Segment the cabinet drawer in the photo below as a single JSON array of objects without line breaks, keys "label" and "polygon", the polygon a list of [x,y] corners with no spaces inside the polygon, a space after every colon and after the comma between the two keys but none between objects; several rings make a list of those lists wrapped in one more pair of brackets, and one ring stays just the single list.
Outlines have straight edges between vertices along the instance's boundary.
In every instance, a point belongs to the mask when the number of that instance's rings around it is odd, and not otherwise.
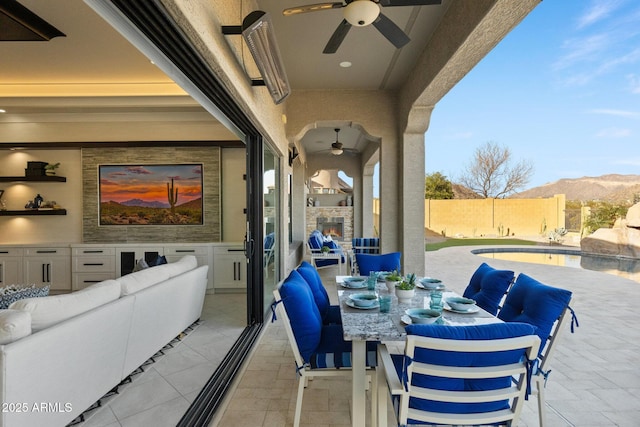
[{"label": "cabinet drawer", "polygon": [[115,271],[115,256],[107,257],[109,256],[102,257],[98,256],[94,257],[86,256],[80,257],[73,257],[73,272],[111,272],[113,275]]},{"label": "cabinet drawer", "polygon": [[205,246],[185,246],[183,247],[164,247],[164,252],[165,256],[174,256],[181,257],[187,255],[208,255],[208,248]]},{"label": "cabinet drawer", "polygon": [[214,247],[214,254],[219,255],[228,254],[235,255],[239,254],[244,255],[244,249],[243,245],[235,245],[233,246],[218,246]]},{"label": "cabinet drawer", "polygon": [[23,256],[24,251],[23,248],[0,247],[0,257],[9,256]]},{"label": "cabinet drawer", "polygon": [[115,277],[114,273],[74,273],[73,278],[73,291],[81,290],[89,286],[102,281],[112,279]]},{"label": "cabinet drawer", "polygon": [[77,248],[73,248],[73,256],[111,256],[115,255],[115,248],[90,248],[86,247],[80,248],[75,247]]},{"label": "cabinet drawer", "polygon": [[67,248],[57,247],[39,247],[37,248],[25,248],[24,256],[70,256],[71,252],[70,248],[66,247]]}]

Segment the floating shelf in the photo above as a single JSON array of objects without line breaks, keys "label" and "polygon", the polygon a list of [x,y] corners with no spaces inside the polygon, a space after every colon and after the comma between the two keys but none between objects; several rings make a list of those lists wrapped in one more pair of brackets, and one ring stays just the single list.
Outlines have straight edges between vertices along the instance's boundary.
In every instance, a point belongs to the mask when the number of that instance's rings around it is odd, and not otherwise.
[{"label": "floating shelf", "polygon": [[0,211],[0,216],[30,216],[53,215],[66,215],[67,213],[66,209],[53,209],[47,210],[27,209],[22,210],[10,210]]},{"label": "floating shelf", "polygon": [[4,176],[0,176],[0,182],[14,182],[18,181],[41,182],[66,182],[66,177],[58,176],[52,175],[54,176],[8,176],[10,177]]}]

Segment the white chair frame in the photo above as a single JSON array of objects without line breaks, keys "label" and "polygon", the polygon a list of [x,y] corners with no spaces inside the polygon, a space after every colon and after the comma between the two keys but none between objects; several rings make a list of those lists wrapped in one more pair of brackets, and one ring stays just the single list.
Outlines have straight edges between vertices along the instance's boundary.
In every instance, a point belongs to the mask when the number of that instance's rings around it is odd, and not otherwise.
[{"label": "white chair frame", "polygon": [[532,394],[537,395],[537,401],[539,420],[539,426],[543,427],[546,422],[545,387],[548,375],[551,369],[549,366],[549,361],[555,350],[557,342],[571,316],[566,314],[571,311],[568,306],[554,323],[554,325],[543,350],[538,358],[539,362],[538,369],[533,372],[532,383],[535,383],[535,390],[532,386]]},{"label": "white chair frame", "polygon": [[329,252],[324,252],[320,249],[312,249],[307,240],[307,249],[311,259],[312,263],[316,269],[326,268],[335,266],[332,264],[325,266],[317,266],[316,260],[328,260],[333,259],[337,260],[337,265],[339,269],[339,275],[342,275],[342,264],[343,266],[342,258],[346,254],[338,252],[334,249],[330,249]]},{"label": "white chair frame", "polygon": [[[390,355],[385,345],[379,345],[378,352],[377,382],[378,386],[378,418],[380,426],[386,426],[388,397],[384,388],[386,384],[392,396],[400,396],[398,412],[398,425],[406,425],[408,418],[414,419],[434,424],[457,425],[478,425],[500,423],[516,425],[523,407],[527,385],[527,362],[489,367],[455,367],[421,363],[414,361],[410,364],[407,371],[408,381],[408,392],[404,387],[396,372]],[[527,356],[531,361],[536,357],[541,340],[535,335],[513,338],[490,340],[454,340],[408,335],[404,354],[412,359],[416,348],[422,348],[466,352],[489,352],[525,348]],[[410,386],[412,373],[425,374],[453,378],[471,378],[475,379],[513,376],[515,380],[511,387],[497,390],[479,391],[446,391]],[[510,399],[512,408],[493,412],[473,414],[438,413],[409,408],[409,396],[440,401],[457,402],[487,402],[506,399]]]},{"label": "white chair frame", "polygon": [[[316,377],[342,377],[349,381],[352,379],[352,372],[351,368],[339,368],[313,369],[304,361],[298,348],[291,324],[282,300],[279,288],[273,291],[276,304],[276,316],[283,321],[289,342],[294,356],[296,368],[298,375],[298,386],[294,419],[294,427],[299,427],[301,418],[304,389],[308,386],[308,381]],[[367,375],[372,383],[370,388],[371,392],[371,406],[372,426],[377,426],[376,415],[376,405],[378,388],[376,382],[376,375]]]}]

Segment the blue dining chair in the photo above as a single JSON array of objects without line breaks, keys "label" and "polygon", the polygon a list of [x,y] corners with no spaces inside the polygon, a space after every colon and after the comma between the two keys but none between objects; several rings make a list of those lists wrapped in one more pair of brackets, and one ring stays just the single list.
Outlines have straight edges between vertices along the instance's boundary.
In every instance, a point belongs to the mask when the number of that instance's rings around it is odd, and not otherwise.
[{"label": "blue dining chair", "polygon": [[391,252],[393,253],[379,254],[374,254],[356,253],[355,255],[357,267],[360,275],[364,276],[368,276],[371,271],[401,271],[401,252]]},{"label": "blue dining chair", "polygon": [[413,325],[406,326],[407,338],[404,354],[390,355],[385,345],[379,345],[378,384],[378,419],[386,415],[387,386],[393,400],[399,426],[419,424],[470,425],[516,425],[522,409],[527,390],[527,380],[530,369],[530,361],[536,358],[540,342],[533,326],[525,323],[496,323],[470,326]]},{"label": "blue dining chair", "polygon": [[474,299],[479,306],[486,311],[495,316],[497,313],[502,299],[505,295],[513,282],[515,275],[513,271],[507,270],[498,270],[483,262],[473,274],[468,285],[463,294],[464,297]]},{"label": "blue dining chair", "polygon": [[539,423],[541,427],[545,425],[546,415],[544,389],[551,370],[549,366],[551,357],[555,350],[560,333],[566,328],[565,323],[571,318],[571,331],[574,332],[574,326],[578,326],[578,321],[574,311],[569,306],[572,295],[572,291],[548,286],[521,272],[506,296],[503,307],[498,314],[498,318],[506,322],[523,322],[533,325],[536,329],[536,334],[541,338],[541,343],[536,367],[532,373],[532,381],[536,384],[535,390],[538,400]]},{"label": "blue dining chair", "polygon": [[[316,377],[338,376],[349,380],[352,376],[351,367],[351,341],[344,341],[342,326],[337,324],[327,325],[323,324],[321,315],[315,302],[312,292],[308,285],[297,271],[293,270],[290,274],[273,293],[275,300],[272,306],[274,322],[278,317],[283,323],[293,352],[296,373],[298,374],[298,389],[294,419],[294,427],[298,427],[300,423],[304,390],[308,383],[308,379]],[[367,343],[366,356],[366,366],[373,369],[377,365],[376,352],[378,342]],[[372,383],[371,396],[373,403],[377,400],[376,375],[369,375]],[[374,404],[371,411],[375,411]]]}]

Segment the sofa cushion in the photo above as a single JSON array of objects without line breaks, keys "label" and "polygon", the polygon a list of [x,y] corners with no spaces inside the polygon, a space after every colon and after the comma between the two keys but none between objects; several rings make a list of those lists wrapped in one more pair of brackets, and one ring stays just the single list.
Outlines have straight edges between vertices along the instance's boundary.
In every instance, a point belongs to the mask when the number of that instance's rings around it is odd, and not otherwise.
[{"label": "sofa cushion", "polygon": [[106,280],[74,293],[19,300],[10,305],[10,309],[28,311],[31,315],[31,327],[33,331],[37,331],[41,330],[115,300],[120,297],[121,287],[119,282],[115,280]]},{"label": "sofa cushion", "polygon": [[3,289],[2,295],[0,295],[0,309],[7,309],[12,303],[21,299],[47,296],[49,293],[49,285],[39,288],[34,285],[27,287],[22,287],[11,285]]},{"label": "sofa cushion", "polygon": [[197,266],[197,260],[195,256],[191,255],[186,255],[176,262],[155,266],[123,276],[118,279],[122,286],[122,296],[133,294],[151,286],[188,271],[195,269]]},{"label": "sofa cushion", "polygon": [[0,310],[0,344],[7,344],[27,336],[31,334],[31,317],[30,312],[18,310],[7,309],[5,310]]}]

